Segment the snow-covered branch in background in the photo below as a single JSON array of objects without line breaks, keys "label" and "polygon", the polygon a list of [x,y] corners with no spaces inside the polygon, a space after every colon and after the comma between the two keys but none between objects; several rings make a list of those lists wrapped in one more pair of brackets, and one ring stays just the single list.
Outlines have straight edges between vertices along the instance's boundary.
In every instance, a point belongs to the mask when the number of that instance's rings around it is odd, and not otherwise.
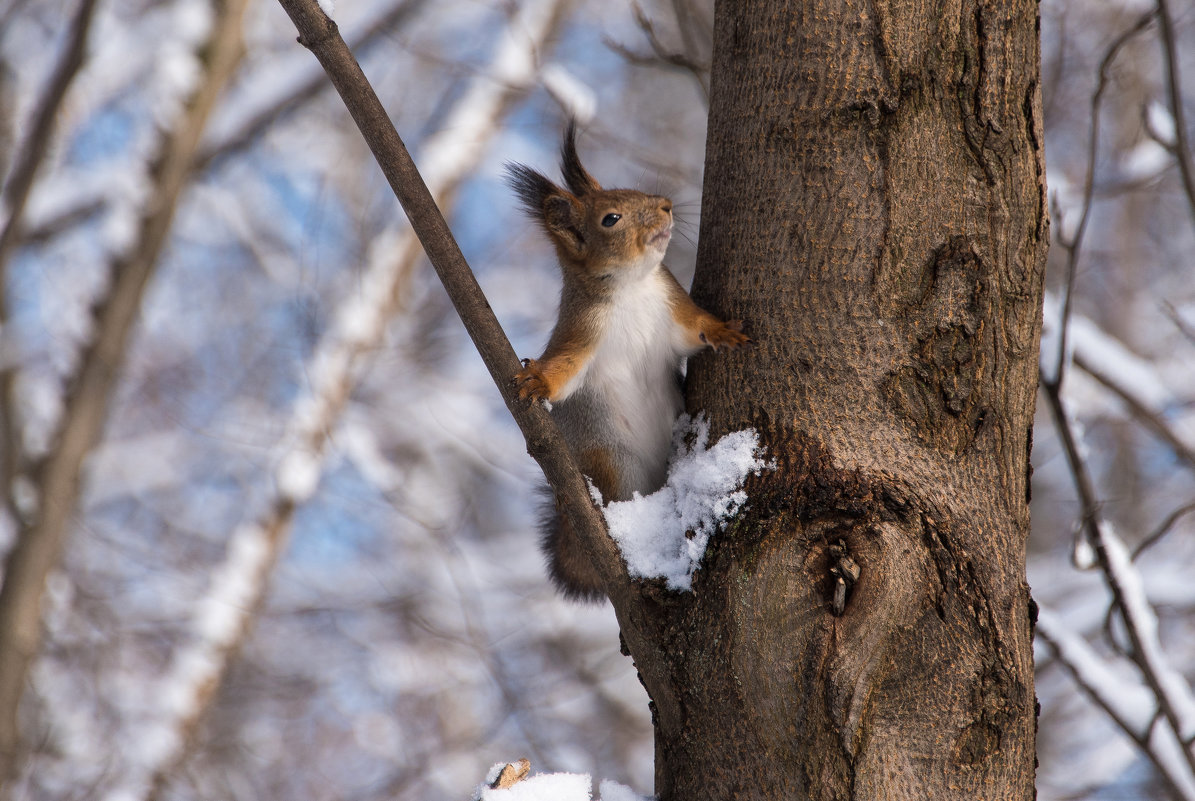
[{"label": "snow-covered branch in background", "polygon": [[[304,53],[296,53],[293,59],[280,59],[280,66],[269,60],[264,67],[244,74],[238,85],[229,90],[207,125],[192,167],[197,175],[254,143],[282,116],[294,112],[320,95],[328,86],[325,73]],[[39,182],[29,202],[19,235],[22,244],[41,242],[51,239],[107,210],[114,202],[136,197],[135,190],[143,181],[133,181],[119,168],[108,170],[90,164],[70,169],[65,164]],[[426,4],[427,0],[402,0],[391,5],[375,18],[347,29],[344,35],[354,51],[372,46],[406,22]],[[131,86],[122,84],[113,91],[131,92]],[[109,226],[111,230],[127,230],[127,225]],[[143,72],[153,76],[156,71],[146,68]],[[104,51],[111,49],[110,43],[105,42]],[[130,187],[120,192],[113,190],[124,186]],[[118,219],[127,222],[127,215]]]},{"label": "snow-covered branch in background", "polygon": [[97,0],[81,0],[70,27],[70,35],[31,121],[25,127],[25,138],[4,185],[2,214],[5,220],[0,230],[0,275],[5,273],[4,267],[11,249],[15,245],[22,221],[22,215],[37,172],[53,139],[52,133],[67,92],[83,63],[93,16]]},{"label": "snow-covered branch in background", "polygon": [[[54,69],[29,119],[18,129],[24,129],[24,138],[10,166],[8,152],[0,152],[0,176],[5,178],[0,203],[0,309],[0,341],[7,356],[0,365],[0,506],[4,511],[2,543],[7,546],[19,515],[16,499],[20,493],[15,484],[16,480],[28,467],[15,396],[17,366],[11,354],[14,348],[10,319],[12,312],[9,296],[10,273],[8,264],[19,240],[28,199],[34,186],[36,176],[54,139],[55,128],[68,92],[83,64],[96,4],[95,0],[82,0],[70,24],[66,43],[57,58]],[[2,77],[0,112],[15,116],[16,99],[11,88],[12,74]],[[7,740],[14,732],[5,731],[0,723],[0,749],[8,750]],[[16,131],[5,131],[5,139]]]},{"label": "snow-covered branch in background", "polygon": [[[1075,358],[1082,348],[1091,352],[1085,355],[1134,388],[1160,405],[1170,393],[1153,367],[1136,358],[1092,324],[1076,316],[1060,320],[1049,298],[1045,299],[1050,336],[1070,328],[1069,345],[1060,348],[1062,363],[1054,362],[1054,378],[1048,378],[1049,348],[1042,347],[1042,387],[1065,453],[1080,504],[1081,531],[1075,547],[1075,562],[1079,567],[1100,567],[1131,644],[1131,655],[1155,701],[1154,727],[1169,729],[1169,734],[1145,734],[1138,723],[1119,716],[1123,707],[1106,706],[1116,721],[1156,760],[1162,753],[1183,763],[1187,780],[1195,773],[1195,760],[1190,747],[1195,738],[1195,697],[1187,680],[1171,665],[1161,646],[1157,616],[1146,594],[1144,580],[1127,547],[1104,516],[1087,463],[1089,455],[1083,442],[1083,430],[1064,398],[1063,369],[1074,347]],[[1155,736],[1160,743],[1170,742],[1172,747],[1152,748]],[[1168,776],[1175,770],[1171,767],[1164,770]]]},{"label": "snow-covered branch in background", "polygon": [[544,87],[565,112],[567,116],[572,117],[580,125],[585,125],[593,119],[597,110],[597,99],[592,88],[576,77],[560,64],[552,63],[544,66],[541,72],[541,80]]},{"label": "snow-covered branch in background", "polygon": [[1059,616],[1049,609],[1040,606],[1035,635],[1047,644],[1083,691],[1142,749],[1184,801],[1195,801],[1195,774],[1182,755],[1184,745],[1175,738],[1174,731],[1162,721],[1156,698],[1148,686],[1127,676],[1128,665],[1117,671],[1077,633],[1071,630]]},{"label": "snow-covered branch in background", "polygon": [[[328,445],[352,391],[371,354],[379,349],[388,323],[403,304],[412,270],[422,250],[405,220],[372,242],[367,266],[353,293],[341,302],[330,330],[321,340],[305,371],[310,387],[295,405],[277,456],[274,496],[262,518],[239,526],[232,534],[224,563],[217,571],[192,623],[189,642],[178,651],[155,691],[161,702],[152,706],[149,719],[129,734],[124,752],[132,756],[118,787],[108,796],[112,799],[144,798],[164,781],[169,771],[184,757],[186,745],[221,682],[233,653],[242,641],[266,591],[269,575],[286,540],[294,508],[308,499],[318,486]],[[498,132],[499,122],[519,94],[534,85],[537,78],[536,56],[551,39],[562,16],[564,0],[538,0],[522,4],[503,30],[491,66],[477,75],[454,104],[439,130],[423,144],[420,161],[427,186],[442,205],[480,160],[488,140]]]},{"label": "snow-covered branch in background", "polygon": [[[1190,409],[1186,399],[1195,392],[1195,375],[1181,364],[1156,363],[1135,354],[1119,340],[1102,330],[1095,322],[1080,314],[1072,313],[1069,318],[1065,359],[1073,363],[1119,400],[1129,412],[1169,446],[1178,458],[1195,468],[1195,410]],[[1050,292],[1045,297],[1041,359],[1043,376],[1054,376],[1057,341],[1061,328],[1058,298]],[[1076,390],[1072,382],[1063,391],[1069,399]]]},{"label": "snow-covered branch in background", "polygon": [[[143,201],[129,206],[123,234],[109,252],[110,285],[94,309],[94,324],[88,309],[79,309],[75,319],[83,345],[77,369],[69,372],[68,395],[60,420],[44,420],[46,452],[29,493],[14,547],[8,557],[0,600],[0,748],[6,764],[0,766],[1,776],[9,776],[17,742],[17,709],[24,691],[30,663],[40,650],[41,604],[47,577],[58,563],[68,527],[79,504],[81,465],[99,438],[145,289],[158,263],[207,118],[241,57],[241,26],[246,0],[222,2],[214,21],[203,9],[182,21],[183,37],[163,43],[153,109],[156,119],[168,133],[154,132],[153,160],[147,165]],[[22,420],[28,443],[33,415]]]},{"label": "snow-covered branch in background", "polygon": [[[1195,739],[1195,697],[1188,682],[1169,662],[1160,644],[1157,615],[1147,597],[1143,577],[1132,561],[1128,549],[1109,524],[1103,521],[1095,528],[1099,535],[1095,546],[1101,555],[1101,562],[1134,645],[1133,657],[1141,667],[1147,681],[1157,694],[1162,713],[1170,723],[1179,741],[1186,744]],[[1187,762],[1195,772],[1195,763],[1188,754]]]},{"label": "snow-covered branch in background", "polygon": [[1159,725],[1167,727],[1175,743],[1180,745],[1172,756],[1183,761],[1189,773],[1195,773],[1195,762],[1190,745],[1195,736],[1195,698],[1187,681],[1170,663],[1161,646],[1156,613],[1147,597],[1144,582],[1125,545],[1102,514],[1091,484],[1083,453],[1080,437],[1061,400],[1058,386],[1044,387],[1056,424],[1062,439],[1081,502],[1082,538],[1076,542],[1076,562],[1083,568],[1088,559],[1079,554],[1092,554],[1100,568],[1123,621],[1131,646],[1131,656],[1154,697]]}]

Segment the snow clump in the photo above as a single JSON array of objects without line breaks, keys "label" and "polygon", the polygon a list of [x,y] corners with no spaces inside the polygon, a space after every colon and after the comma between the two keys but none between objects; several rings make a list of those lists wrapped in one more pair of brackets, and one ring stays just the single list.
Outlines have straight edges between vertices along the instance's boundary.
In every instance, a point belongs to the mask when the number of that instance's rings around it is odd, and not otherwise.
[{"label": "snow clump", "polygon": [[[722,524],[738,512],[747,501],[747,494],[741,488],[747,476],[775,466],[765,460],[755,429],[730,432],[709,448],[709,421],[701,415],[695,419],[682,414],[674,428],[671,460],[667,482],[659,491],[645,497],[636,493],[632,500],[610,503],[603,509],[611,535],[619,545],[630,575],[635,578],[664,578],[670,590],[691,590],[692,578],[699,566],[710,538]],[[600,495],[593,489],[596,499],[600,502]]]}]

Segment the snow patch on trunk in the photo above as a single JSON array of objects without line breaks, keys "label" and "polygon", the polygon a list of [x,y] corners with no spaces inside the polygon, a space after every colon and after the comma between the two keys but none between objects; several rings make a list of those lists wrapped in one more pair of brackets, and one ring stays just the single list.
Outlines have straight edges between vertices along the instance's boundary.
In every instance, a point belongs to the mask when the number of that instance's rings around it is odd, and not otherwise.
[{"label": "snow patch on trunk", "polygon": [[[730,432],[709,448],[709,424],[707,418],[682,415],[674,428],[671,460],[666,486],[648,496],[635,495],[633,500],[609,503],[603,511],[611,535],[619,545],[630,575],[635,578],[664,578],[670,590],[691,590],[693,576],[698,568],[711,536],[747,502],[747,494],[741,488],[747,476],[775,466],[765,460],[755,429]],[[600,494],[593,488],[596,499],[600,502]]]}]

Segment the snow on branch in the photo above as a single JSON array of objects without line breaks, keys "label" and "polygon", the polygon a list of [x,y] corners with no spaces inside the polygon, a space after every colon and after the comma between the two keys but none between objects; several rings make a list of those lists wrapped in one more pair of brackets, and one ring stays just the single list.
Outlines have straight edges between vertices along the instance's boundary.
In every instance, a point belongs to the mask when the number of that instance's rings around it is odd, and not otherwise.
[{"label": "snow on branch", "polygon": [[1129,550],[1110,525],[1103,521],[1096,528],[1098,535],[1096,546],[1101,555],[1101,561],[1133,640],[1134,656],[1156,691],[1164,713],[1170,721],[1180,741],[1186,743],[1195,738],[1195,697],[1188,682],[1170,663],[1163,651],[1159,637],[1157,615],[1147,597],[1143,578],[1130,556]]},{"label": "snow on branch", "polygon": [[[67,43],[60,54],[47,85],[36,102],[35,110],[24,126],[26,134],[5,181],[0,199],[0,217],[4,218],[0,230],[0,327],[5,339],[9,339],[8,263],[21,237],[27,202],[34,186],[36,176],[54,139],[54,129],[68,92],[83,64],[96,4],[95,0],[82,0],[70,24]],[[15,507],[13,482],[26,468],[27,453],[20,426],[15,394],[16,364],[6,363],[0,366],[0,485],[3,489],[1,505],[10,519],[5,525],[19,517]],[[0,101],[0,113],[11,113],[16,103]],[[0,168],[0,178],[9,165],[3,164]]]},{"label": "snow on branch", "polygon": [[[156,715],[132,735],[126,753],[139,755],[111,799],[144,798],[182,758],[188,740],[214,694],[265,593],[270,573],[286,540],[294,508],[309,498],[318,486],[328,442],[368,356],[378,351],[388,322],[405,298],[408,278],[420,252],[419,242],[405,223],[383,234],[370,250],[369,264],[353,293],[341,302],[330,331],[322,338],[305,372],[311,381],[306,393],[295,405],[278,454],[273,501],[261,519],[240,526],[232,533],[224,563],[216,570],[208,594],[198,607],[188,643],[180,649],[156,689],[161,700]],[[538,0],[524,4],[505,29],[491,69],[482,72],[456,102],[442,129],[425,143],[430,191],[439,198],[450,196],[463,178],[473,170],[511,101],[536,80],[533,55],[551,38],[561,10],[562,0]]]},{"label": "snow on branch", "polygon": [[[282,66],[274,66],[272,61],[267,67],[243,76],[222,100],[205,129],[200,149],[195,155],[192,170],[199,175],[231,155],[252,145],[279,117],[293,112],[320,95],[328,86],[326,75],[317,65],[312,65],[307,54],[297,53],[295,63],[281,58]],[[137,196],[137,184],[121,173],[124,164],[106,170],[90,164],[83,168],[63,166],[39,183],[30,199],[18,236],[22,245],[48,240],[104,211],[122,196]],[[402,0],[371,21],[345,34],[353,51],[370,46],[402,24],[420,9],[428,0]],[[112,228],[128,229],[127,214],[124,219]],[[113,187],[131,183],[125,191],[114,194]],[[122,217],[119,206],[113,216]]]},{"label": "snow on branch", "polygon": [[597,98],[593,89],[558,63],[544,65],[541,75],[541,80],[544,87],[566,114],[582,125],[591,121],[597,113]]},{"label": "snow on branch", "polygon": [[1060,386],[1042,384],[1060,435],[1080,500],[1083,538],[1077,543],[1076,552],[1091,548],[1122,617],[1132,648],[1131,655],[1156,700],[1160,719],[1170,730],[1177,743],[1183,743],[1174,756],[1183,760],[1189,773],[1195,773],[1195,762],[1189,744],[1195,736],[1195,696],[1185,678],[1171,665],[1162,648],[1159,636],[1157,615],[1147,597],[1143,578],[1133,562],[1128,549],[1103,516],[1085,461],[1080,438],[1061,399]]},{"label": "snow on branch", "polygon": [[[1072,312],[1067,319],[1067,349],[1066,358],[1069,362],[1079,355],[1090,363],[1097,364],[1120,385],[1133,387],[1136,395],[1145,403],[1154,408],[1164,407],[1175,402],[1174,394],[1156,366],[1132,352],[1118,339],[1108,334],[1097,324],[1085,316]],[[1056,348],[1056,341],[1062,330],[1059,298],[1053,292],[1046,292],[1043,303],[1043,330],[1041,352],[1043,367]]]},{"label": "snow on branch", "polygon": [[1060,662],[1071,674],[1081,689],[1112,718],[1115,723],[1142,749],[1184,801],[1195,801],[1195,774],[1182,755],[1184,746],[1162,719],[1157,700],[1149,687],[1116,671],[1077,633],[1073,631],[1051,610],[1039,606],[1035,636],[1046,642]]},{"label": "snow on branch", "polygon": [[0,235],[0,274],[3,274],[8,255],[16,242],[24,207],[34,183],[35,175],[45,156],[53,139],[52,133],[67,92],[83,63],[96,0],[82,0],[71,23],[69,40],[62,53],[30,123],[27,127],[27,134],[4,188],[3,197],[5,219]]},{"label": "snow on branch", "polygon": [[[1168,751],[1185,766],[1185,776],[1195,775],[1195,758],[1189,746],[1195,736],[1195,697],[1188,682],[1170,663],[1161,646],[1157,616],[1146,594],[1145,583],[1126,546],[1102,514],[1100,501],[1087,462],[1081,427],[1076,422],[1063,397],[1064,366],[1069,358],[1064,345],[1058,349],[1062,355],[1053,377],[1048,377],[1043,357],[1041,385],[1065,454],[1080,504],[1081,537],[1076,542],[1076,563],[1093,562],[1099,566],[1124,623],[1132,648],[1130,655],[1154,697],[1158,710],[1158,725],[1169,729],[1169,735],[1177,747]],[[1063,337],[1070,321],[1064,310],[1059,327]],[[1069,339],[1078,346],[1083,336],[1073,336]],[[1080,554],[1092,555],[1095,559],[1079,558]],[[1148,378],[1138,378],[1148,386]]]},{"label": "snow on branch", "polygon": [[1035,636],[1046,642],[1085,692],[1091,696],[1129,736],[1140,744],[1147,742],[1149,730],[1158,712],[1156,700],[1144,684],[1127,678],[1120,672],[1114,671],[1079,634],[1069,629],[1059,616],[1051,610],[1039,605]]},{"label": "snow on branch", "polygon": [[[1086,373],[1123,403],[1125,408],[1160,439],[1166,443],[1179,459],[1195,469],[1195,442],[1190,432],[1195,430],[1195,419],[1172,422],[1165,417],[1168,410],[1185,408],[1181,387],[1173,385],[1186,377],[1184,371],[1167,369],[1135,354],[1118,339],[1108,334],[1089,318],[1072,312],[1067,319],[1066,352],[1062,357]],[[1047,378],[1056,374],[1056,366],[1052,363],[1062,327],[1058,299],[1051,293],[1047,293],[1044,302],[1043,336],[1041,350],[1041,372]]]},{"label": "snow on branch", "polygon": [[[299,51],[290,56],[269,61],[261,68],[244,76],[239,85],[214,116],[196,160],[197,171],[253,143],[281,116],[292,112],[325,91],[329,86],[326,75],[318,64],[312,64],[309,54]],[[393,2],[374,17],[345,30],[345,38],[351,50],[358,52],[393,34],[422,10],[428,0],[399,0]]]}]

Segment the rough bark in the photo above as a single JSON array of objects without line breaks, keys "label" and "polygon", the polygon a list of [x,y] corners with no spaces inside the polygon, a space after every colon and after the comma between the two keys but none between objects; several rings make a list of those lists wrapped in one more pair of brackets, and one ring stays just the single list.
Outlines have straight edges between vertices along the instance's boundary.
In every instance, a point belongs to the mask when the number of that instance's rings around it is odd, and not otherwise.
[{"label": "rough bark", "polygon": [[1038,83],[1037,5],[1028,0],[899,2],[718,2],[696,301],[722,316],[743,319],[758,345],[750,352],[690,362],[689,410],[706,410],[719,432],[756,426],[779,466],[750,485],[751,508],[712,544],[691,595],[646,595],[643,609],[620,612],[625,638],[653,701],[660,799],[1033,799],[1035,720],[1031,646],[1032,604],[1025,578],[1029,469],[1043,272],[1048,236]]}]

